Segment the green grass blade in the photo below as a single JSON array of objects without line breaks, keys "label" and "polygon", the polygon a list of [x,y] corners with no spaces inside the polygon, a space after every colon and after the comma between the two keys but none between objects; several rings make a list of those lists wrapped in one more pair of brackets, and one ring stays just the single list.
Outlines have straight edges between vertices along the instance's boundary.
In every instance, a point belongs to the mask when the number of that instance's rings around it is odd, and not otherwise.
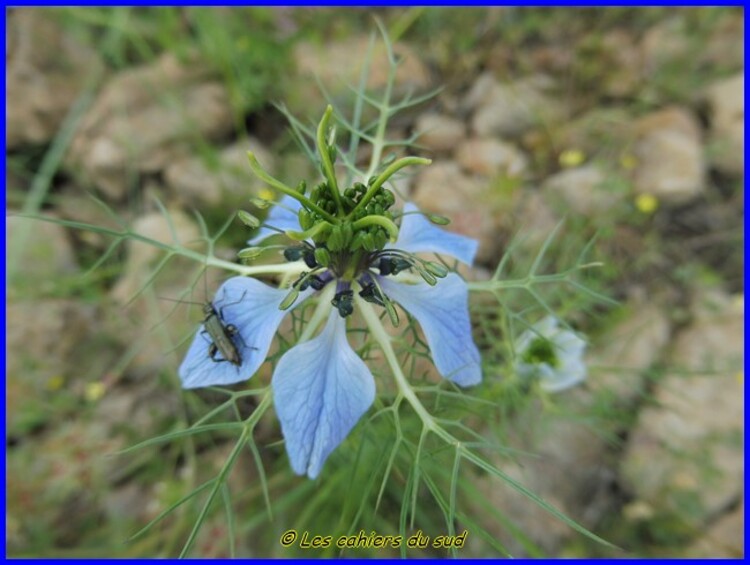
[{"label": "green grass blade", "polygon": [[184,429],[154,437],[122,450],[114,453],[113,455],[124,455],[149,446],[158,445],[176,439],[212,431],[234,431],[243,428],[243,424],[239,422],[225,422],[227,423],[208,424],[197,427]]},{"label": "green grass blade", "polygon": [[223,486],[238,456],[244,445],[248,441],[250,430],[246,424],[241,435],[216,478],[205,502],[187,539],[184,544],[179,556],[181,558],[185,558],[193,545],[201,528],[207,517],[212,503],[219,491]]},{"label": "green grass blade", "polygon": [[140,537],[149,531],[151,528],[162,520],[177,508],[210,486],[216,479],[211,479],[193,490],[189,493],[181,498],[159,514],[147,524],[128,539],[128,541],[133,541]]}]

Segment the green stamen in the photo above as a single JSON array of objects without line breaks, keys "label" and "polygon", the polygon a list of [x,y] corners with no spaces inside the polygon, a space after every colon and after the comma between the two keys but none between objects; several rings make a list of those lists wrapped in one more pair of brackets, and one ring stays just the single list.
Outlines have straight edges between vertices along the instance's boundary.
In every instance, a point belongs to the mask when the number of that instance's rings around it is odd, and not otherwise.
[{"label": "green stamen", "polygon": [[412,165],[429,165],[432,160],[418,157],[405,157],[395,162],[388,167],[378,176],[369,188],[367,192],[354,209],[348,216],[353,216],[360,208],[365,206],[372,198],[383,184],[394,174],[402,168]]}]

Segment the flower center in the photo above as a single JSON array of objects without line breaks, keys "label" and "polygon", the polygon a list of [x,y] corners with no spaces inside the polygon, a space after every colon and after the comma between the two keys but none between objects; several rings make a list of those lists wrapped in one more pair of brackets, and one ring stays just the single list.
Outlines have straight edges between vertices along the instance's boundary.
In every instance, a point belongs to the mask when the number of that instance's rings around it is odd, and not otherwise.
[{"label": "flower center", "polygon": [[[385,248],[386,243],[398,233],[393,213],[389,211],[395,200],[392,192],[378,185],[376,177],[372,177],[367,186],[358,182],[336,197],[328,181],[322,182],[311,191],[309,198],[312,205],[300,209],[298,213],[299,224],[303,231],[290,234],[302,243],[284,249],[284,256],[289,261],[303,260],[311,270],[302,273],[293,284],[288,303],[292,304],[296,295],[310,287],[318,291],[332,280],[337,279],[337,290],[332,302],[343,318],[353,313],[353,291],[350,285],[356,280],[362,290],[358,293],[362,299],[386,308],[394,324],[398,321],[395,309],[379,285],[378,278],[398,274],[405,270],[415,270],[429,285],[436,285],[437,279],[447,276],[448,271],[443,265],[425,260],[405,251]],[[305,195],[306,186],[303,181],[297,189],[300,194]]]},{"label": "flower center", "polygon": [[[405,270],[413,270],[420,274],[424,281],[431,285],[436,285],[437,279],[447,276],[448,271],[443,265],[425,260],[405,251],[394,249],[383,249],[370,252],[363,250],[352,251],[342,250],[331,254],[324,244],[313,245],[308,242],[284,249],[284,257],[290,261],[303,260],[311,270],[303,272],[292,285],[292,294],[295,298],[301,292],[310,287],[319,290],[336,278],[337,288],[332,303],[343,318],[353,314],[353,297],[352,282],[356,280],[360,288],[359,296],[366,301],[386,308],[394,324],[398,323],[398,318],[390,301],[383,291],[378,281],[383,277],[396,275]],[[291,298],[288,305],[294,302]]]},{"label": "flower center", "polygon": [[559,365],[559,361],[555,352],[553,343],[545,338],[538,337],[533,341],[523,355],[523,362],[530,364],[538,364],[545,363],[549,365],[550,367],[555,368]]},{"label": "flower center", "polygon": [[[322,182],[311,191],[309,198],[316,208],[302,208],[298,214],[300,226],[313,242],[301,255],[309,267],[319,266],[331,270],[336,278],[352,281],[367,267],[367,255],[382,249],[397,229],[393,221],[393,215],[389,210],[396,200],[392,192],[380,186],[373,186],[377,177],[372,177],[367,186],[359,182],[346,189],[336,200],[327,180]],[[335,222],[330,222],[323,216],[323,212],[336,218]],[[303,183],[299,188],[303,194],[306,188]]]}]

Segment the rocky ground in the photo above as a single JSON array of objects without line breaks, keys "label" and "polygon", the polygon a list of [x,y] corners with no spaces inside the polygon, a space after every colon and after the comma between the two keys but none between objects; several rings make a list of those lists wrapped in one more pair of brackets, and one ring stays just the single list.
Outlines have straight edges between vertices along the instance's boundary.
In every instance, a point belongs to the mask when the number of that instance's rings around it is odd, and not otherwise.
[{"label": "rocky ground", "polygon": [[[508,443],[524,452],[506,471],[619,548],[613,551],[591,543],[511,491],[492,488],[477,476],[478,489],[525,534],[524,540],[490,520],[486,526],[514,555],[740,557],[743,553],[744,122],[743,11],[725,8],[685,10],[380,10],[390,30],[400,30],[394,50],[403,58],[396,90],[420,94],[444,84],[440,94],[390,123],[395,136],[420,132],[417,153],[433,158],[433,165],[399,183],[398,189],[424,209],[453,218],[451,228],[481,241],[475,278],[494,268],[516,234],[526,236],[520,251],[532,253],[563,217],[568,245],[581,245],[598,233],[595,258],[606,263],[595,281],[601,291],[620,302],[570,314],[590,338],[586,385],[519,410],[508,425]],[[41,210],[52,217],[116,228],[119,220],[155,240],[196,242],[202,232],[191,210],[199,209],[213,227],[265,188],[250,175],[244,152],[251,148],[266,168],[292,183],[314,174],[288,137],[272,102],[282,99],[295,114],[317,117],[325,102],[314,86],[318,76],[333,98],[347,104],[346,81],[356,82],[371,23],[366,14],[340,11],[258,10],[237,19],[231,10],[173,10],[156,17],[146,11],[14,9],[8,12],[6,178],[8,213]],[[184,426],[196,407],[178,396],[179,339],[193,331],[196,315],[171,315],[175,305],[159,298],[178,295],[194,265],[172,263],[149,291],[140,294],[159,255],[150,247],[130,241],[94,271],[89,270],[113,241],[104,235],[6,215],[8,246],[6,405],[8,496],[6,542],[14,555],[169,554],[180,544],[166,533],[160,541],[121,542],[175,499],[176,482],[196,479],[157,472],[144,452],[127,460],[105,456],[152,435]],[[221,520],[209,521],[199,546],[202,555],[220,554]],[[229,448],[219,440],[202,452],[200,478],[221,462]],[[376,50],[369,87],[385,84],[386,55]],[[245,235],[222,239],[220,252],[231,258]],[[198,280],[192,300],[204,301],[205,277]],[[241,35],[242,24],[264,29],[256,35]],[[117,212],[114,218],[89,195],[94,195]],[[166,222],[153,197],[168,210],[173,224]],[[480,540],[466,550],[484,556]],[[166,459],[191,457],[175,449]],[[241,478],[243,489],[256,477]]]}]

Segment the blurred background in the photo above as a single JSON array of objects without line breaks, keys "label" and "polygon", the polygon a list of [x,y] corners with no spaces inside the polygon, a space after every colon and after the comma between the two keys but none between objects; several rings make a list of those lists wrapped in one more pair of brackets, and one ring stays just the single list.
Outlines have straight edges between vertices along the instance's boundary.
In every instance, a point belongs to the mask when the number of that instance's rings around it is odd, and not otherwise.
[{"label": "blurred background", "polygon": [[[146,535],[128,544],[127,538],[218,470],[233,442],[224,436],[173,442],[117,457],[112,453],[158,434],[185,428],[218,402],[210,393],[180,394],[176,371],[184,345],[201,318],[199,307],[173,316],[174,304],[159,297],[177,297],[197,265],[174,259],[154,283],[148,275],[159,257],[151,247],[130,242],[112,248],[112,236],[9,216],[21,212],[133,231],[161,241],[196,241],[201,229],[192,211],[199,209],[212,233],[252,196],[265,195],[265,187],[252,177],[244,153],[251,148],[265,167],[290,185],[316,176],[274,104],[283,103],[305,123],[322,115],[326,94],[346,108],[378,16],[401,58],[395,93],[440,93],[391,121],[393,135],[423,133],[414,152],[433,158],[433,165],[400,182],[399,189],[424,209],[452,217],[451,228],[482,242],[473,277],[481,279],[494,269],[514,236],[524,237],[520,250],[532,254],[561,218],[566,222],[553,250],[552,272],[572,265],[554,260],[557,247],[579,250],[596,235],[594,258],[605,265],[588,275],[590,285],[619,302],[580,308],[570,301],[561,313],[589,336],[589,380],[576,390],[519,407],[503,424],[508,443],[525,452],[503,468],[572,517],[622,549],[613,551],[587,540],[511,491],[473,479],[485,500],[512,519],[503,525],[478,507],[473,518],[517,556],[743,556],[743,401],[744,29],[742,8],[474,9],[389,8],[375,9],[72,8],[7,10],[6,75],[6,308],[6,545],[12,556],[174,556],[189,532],[199,507],[191,501]],[[271,523],[265,512],[251,455],[242,456],[230,479],[235,499],[238,556],[288,556],[276,540],[305,502],[302,489],[295,500],[283,498],[286,487],[307,481],[291,477],[279,447],[263,451],[273,495],[284,501]],[[194,556],[227,556],[227,517],[217,504],[197,539]],[[235,227],[217,242],[217,253],[232,260],[248,234]],[[384,87],[388,63],[380,42],[372,61],[369,88]],[[188,300],[205,301],[216,281],[198,274]],[[480,537],[474,537],[460,556],[495,555]],[[261,446],[279,440],[277,423],[269,420],[259,432]],[[384,508],[382,520],[397,528],[398,510]],[[338,516],[333,493],[330,505],[315,512]],[[170,227],[154,197],[170,212]]]}]

